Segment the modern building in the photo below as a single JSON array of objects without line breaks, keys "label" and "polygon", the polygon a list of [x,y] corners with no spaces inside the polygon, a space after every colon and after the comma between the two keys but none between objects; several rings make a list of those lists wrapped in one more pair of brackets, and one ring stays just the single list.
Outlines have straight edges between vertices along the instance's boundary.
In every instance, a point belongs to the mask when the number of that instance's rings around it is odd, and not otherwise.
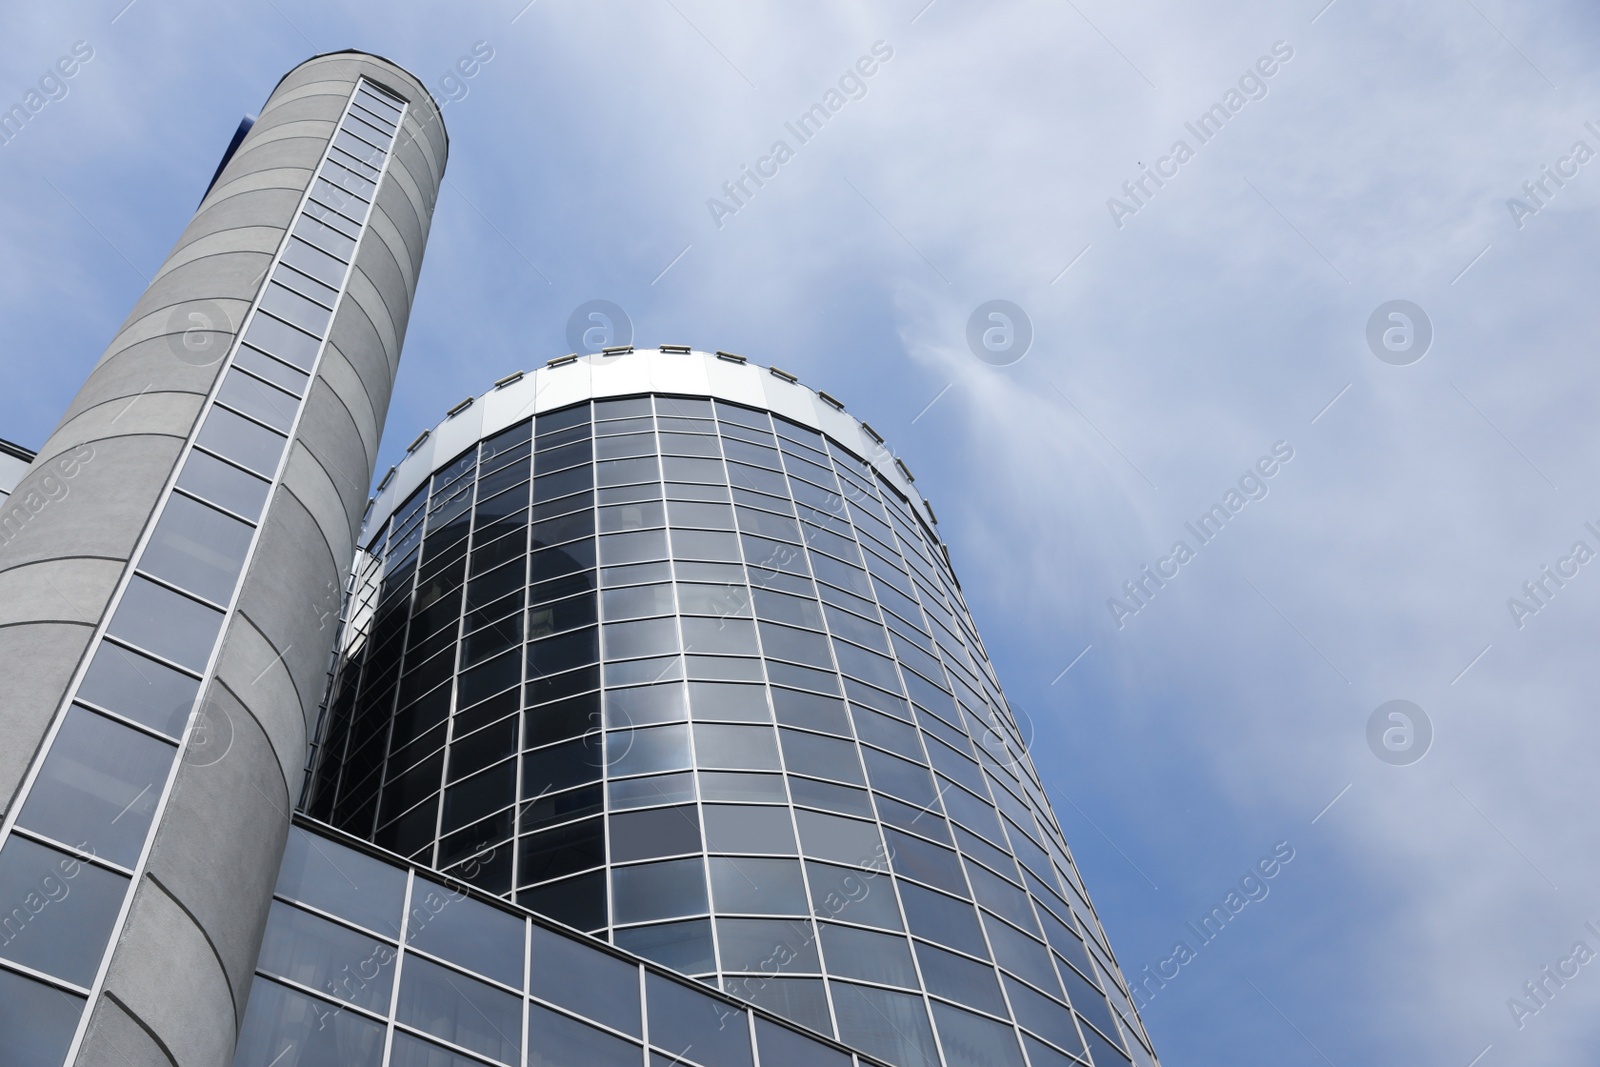
[{"label": "modern building", "polygon": [[417,80],[384,59],[341,52],[296,67],[236,140],[195,219],[0,514],[0,665],[10,685],[0,703],[0,1067],[94,1065],[700,1067],[1153,1066],[1148,1040],[962,597],[932,510],[877,433],[784,372],[678,346],[560,357],[457,405],[366,495],[448,146],[437,107]]},{"label": "modern building", "polygon": [[6,501],[27,470],[35,455],[32,451],[8,441],[0,439],[0,508],[5,507]]}]

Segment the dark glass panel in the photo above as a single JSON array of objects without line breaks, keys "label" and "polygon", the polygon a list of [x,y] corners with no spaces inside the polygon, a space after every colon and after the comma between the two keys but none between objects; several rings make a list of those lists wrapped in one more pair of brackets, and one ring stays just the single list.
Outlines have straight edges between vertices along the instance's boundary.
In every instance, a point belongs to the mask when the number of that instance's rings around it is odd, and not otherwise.
[{"label": "dark glass panel", "polygon": [[805,864],[811,891],[813,913],[820,917],[841,919],[852,923],[894,930],[903,929],[891,882],[888,876],[878,871],[853,869],[807,860]]},{"label": "dark glass panel", "polygon": [[179,737],[186,723],[198,689],[198,681],[163,664],[109,642],[103,642],[97,650],[78,692],[80,698],[105,707],[175,738]]},{"label": "dark glass panel", "polygon": [[[378,1067],[384,1056],[385,1026],[352,1012],[340,1010],[338,1005],[287,988],[266,978],[255,978],[233,1063],[237,1067]],[[285,1056],[285,1050],[293,1050],[293,1056]]]},{"label": "dark glass panel", "polygon": [[795,854],[796,850],[789,809],[785,807],[714,805],[704,807],[706,843],[709,851],[729,853]]},{"label": "dark glass panel", "polygon": [[18,817],[19,825],[127,867],[136,865],[176,752],[176,747],[78,706],[70,706]]},{"label": "dark glass panel", "polygon": [[603,864],[605,860],[603,819],[595,818],[545,831],[520,839],[519,879],[524,885],[560,877]]},{"label": "dark glass panel", "polygon": [[395,1016],[397,1020],[509,1065],[518,1064],[520,1056],[521,1008],[518,997],[417,956],[408,956],[404,962]]},{"label": "dark glass panel", "polygon": [[[741,1012],[724,1002],[680,982],[653,973],[646,976],[646,997],[651,1045],[678,1055],[692,1049],[691,1055],[706,1067],[750,1067],[752,1060],[749,1033]],[[735,1018],[737,1025],[727,1025],[730,1015]]]},{"label": "dark glass panel", "polygon": [[713,900],[720,913],[785,914],[803,915],[808,913],[806,894],[799,863],[794,859],[745,857],[736,859],[712,856],[708,861]]},{"label": "dark glass panel", "polygon": [[1015,1032],[1009,1025],[944,1004],[934,1003],[933,1013],[948,1067],[1025,1067]]},{"label": "dark glass panel", "polygon": [[389,1006],[396,954],[394,947],[279,901],[273,901],[256,967],[259,971],[282,977],[373,1011],[386,1013]]},{"label": "dark glass panel", "polygon": [[419,877],[413,882],[411,919],[407,929],[407,944],[513,987],[520,987],[523,968],[523,919],[465,895],[456,890]]},{"label": "dark glass panel", "polygon": [[[608,913],[606,893],[606,875],[604,871],[596,871],[518,891],[517,900],[520,905],[563,924],[584,931],[600,930],[608,925]],[[556,980],[563,980],[567,975],[557,975]],[[541,928],[535,926],[536,939]],[[536,963],[535,976],[541,974]]]},{"label": "dark glass panel", "polygon": [[910,931],[914,934],[976,956],[986,958],[988,953],[973,905],[906,882],[899,882],[900,896],[905,909]]},{"label": "dark glass panel", "polygon": [[136,575],[125,591],[108,629],[110,633],[198,672],[204,669],[210,657],[223,616],[220,612]]},{"label": "dark glass panel", "polygon": [[920,988],[909,944],[903,936],[886,934],[823,923],[820,930],[823,951],[829,974],[916,990]]},{"label": "dark glass panel", "polygon": [[530,1005],[528,1027],[530,1051],[529,1063],[534,1067],[638,1067],[641,1061],[641,1051],[639,1047],[613,1035],[536,1005]]},{"label": "dark glass panel", "polygon": [[708,910],[703,859],[687,858],[639,865],[613,868],[611,872],[614,921],[619,924],[702,914]]},{"label": "dark glass panel", "polygon": [[922,997],[839,982],[832,984],[834,1006],[842,1042],[899,1067],[927,1067],[940,1062]]},{"label": "dark glass panel", "polygon": [[270,483],[204,452],[193,450],[185,461],[183,470],[177,482],[178,487],[252,520],[259,519],[270,489]]},{"label": "dark glass panel", "polygon": [[64,853],[13,834],[0,851],[0,956],[84,987],[92,984],[128,886],[129,878],[86,864]]},{"label": "dark glass panel", "polygon": [[614,931],[613,940],[618,947],[684,974],[699,974],[715,970],[710,919],[691,920]]}]

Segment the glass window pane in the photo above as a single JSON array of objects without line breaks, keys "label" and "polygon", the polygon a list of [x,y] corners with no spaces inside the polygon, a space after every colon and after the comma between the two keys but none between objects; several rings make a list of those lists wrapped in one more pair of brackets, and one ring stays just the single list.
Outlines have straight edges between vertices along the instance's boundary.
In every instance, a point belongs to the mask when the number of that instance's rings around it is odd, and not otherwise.
[{"label": "glass window pane", "polygon": [[417,956],[407,955],[402,969],[401,984],[395,1019],[506,1064],[519,1063],[521,1016],[520,998]]},{"label": "glass window pane", "polygon": [[283,977],[385,1015],[390,1001],[396,948],[279,901],[273,902],[257,964],[257,970]]},{"label": "glass window pane", "polygon": [[268,979],[255,978],[232,1067],[378,1067],[383,1056],[385,1026],[330,1003],[287,988]]},{"label": "glass window pane", "polygon": [[932,993],[983,1010],[1004,1015],[1005,1009],[995,971],[991,966],[918,942],[917,953],[926,987]]},{"label": "glass window pane", "polygon": [[704,767],[720,767],[744,770],[780,770],[775,732],[769,727],[695,724],[694,739],[697,765]]},{"label": "glass window pane", "polygon": [[815,812],[801,810],[795,812],[803,850],[807,856],[862,866],[870,866],[881,861],[883,850],[875,824]]},{"label": "glass window pane", "polygon": [[695,799],[695,776],[688,772],[683,772],[612,782],[608,786],[611,809],[620,810]]},{"label": "glass window pane", "polygon": [[[245,336],[246,342],[309,373],[314,367],[320,343],[317,339],[269,315],[257,314],[252,319]],[[302,219],[296,230],[298,234],[306,224],[319,232],[327,229],[312,220]],[[353,243],[337,234],[331,234],[332,239],[353,247]],[[320,241],[336,253],[342,250]]]},{"label": "glass window pane", "polygon": [[614,931],[613,940],[618,947],[681,973],[693,975],[712,971],[714,967],[710,919],[697,919],[692,921],[671,923]]},{"label": "glass window pane", "polygon": [[776,774],[732,772],[700,771],[698,775],[702,799],[709,801],[750,802],[783,804],[786,800],[783,776]]},{"label": "glass window pane", "polygon": [[198,689],[199,681],[156,661],[109,642],[101,642],[78,692],[80,698],[117,712],[177,739],[186,724]]},{"label": "glass window pane", "polygon": [[298,398],[234,368],[229,370],[218,393],[217,400],[235,410],[248,415],[287,434],[300,407]]},{"label": "glass window pane", "polygon": [[259,519],[270,489],[270,483],[201,451],[192,450],[177,481],[178,487],[253,520]]},{"label": "glass window pane", "polygon": [[673,588],[671,584],[659,584],[606,590],[602,595],[602,615],[608,621],[670,614],[674,611]]},{"label": "glass window pane", "polygon": [[901,880],[898,885],[911,933],[979,957],[987,958],[988,953],[973,905]]},{"label": "glass window pane", "polygon": [[919,997],[840,982],[832,983],[834,1005],[842,1042],[900,1067],[922,1067],[940,1063],[923,1000]]},{"label": "glass window pane", "polygon": [[807,860],[806,866],[813,902],[813,913],[822,917],[839,918],[849,922],[886,929],[899,930],[903,928],[891,884],[887,876],[873,872],[845,868]]},{"label": "glass window pane", "polygon": [[79,706],[70,707],[17,820],[22,826],[127,867],[137,863],[177,748]]},{"label": "glass window pane", "polygon": [[605,696],[605,724],[609,727],[637,726],[686,719],[683,687],[677,683],[608,690]]},{"label": "glass window pane", "polygon": [[223,613],[135,575],[125,591],[108,629],[110,633],[197,672],[205,669],[223,619]]},{"label": "glass window pane", "polygon": [[520,987],[523,967],[524,922],[521,918],[428,880],[417,878],[413,885],[410,917],[407,929],[407,944],[514,987]]},{"label": "glass window pane", "polygon": [[58,990],[9,971],[0,970],[0,1035],[5,1035],[4,1062],[8,1067],[57,1067],[64,1059],[85,1003],[83,998]]},{"label": "glass window pane", "polygon": [[721,966],[724,971],[741,971],[766,973],[818,973],[821,969],[811,922],[807,919],[784,920],[774,919],[740,919],[718,918],[716,922]]},{"label": "glass window pane", "polygon": [[687,805],[638,811],[613,816],[609,819],[611,859],[613,864],[701,851],[701,832],[695,806]]},{"label": "glass window pane", "polygon": [[[706,1067],[750,1067],[752,1060],[749,1032],[739,1009],[679,982],[651,973],[645,981],[651,1045],[675,1055],[688,1054]],[[738,1025],[726,1025],[731,1017]]]},{"label": "glass window pane", "polygon": [[786,768],[789,772],[861,785],[865,784],[856,745],[851,741],[788,729],[780,730]]},{"label": "glass window pane", "polygon": [[139,560],[140,569],[220,604],[229,604],[255,530],[241,521],[182,495],[172,494]]},{"label": "glass window pane", "polygon": [[952,1006],[934,1003],[933,1012],[948,1067],[1023,1067],[1024,1063],[1015,1032],[1011,1026],[975,1015]]},{"label": "glass window pane", "polygon": [[261,309],[319,337],[323,335],[331,315],[330,310],[273,281],[268,286],[260,302]]},{"label": "glass window pane", "polygon": [[283,436],[225,409],[213,407],[206,416],[204,424],[196,440],[199,445],[241,464],[269,478],[275,475],[285,442]]},{"label": "glass window pane", "polygon": [[750,722],[771,722],[771,716],[765,686],[709,682],[692,682],[689,686],[690,704],[693,716],[698,721],[727,720]]},{"label": "glass window pane", "polygon": [[[641,1020],[639,993],[639,974],[637,966],[565,936],[535,925],[529,979],[529,991],[535,996],[635,1036],[640,1036]],[[537,1052],[541,1042],[532,1039],[529,1047]]]},{"label": "glass window pane", "polygon": [[397,1029],[394,1034],[387,1067],[481,1067],[481,1061],[466,1056]]},{"label": "glass window pane", "polygon": [[1007,977],[1003,979],[1014,1016],[1019,1024],[1063,1048],[1082,1054],[1083,1048],[1082,1041],[1070,1013],[1065,1006],[1042,995],[1015,979]]},{"label": "glass window pane", "polygon": [[[529,1005],[529,1063],[535,1067],[638,1067],[641,1061],[641,1051],[639,1047],[622,1039],[536,1005]],[[637,972],[633,976],[636,1003]]]},{"label": "glass window pane", "polygon": [[759,1017],[756,1021],[757,1043],[762,1067],[851,1067],[852,1060],[848,1055],[814,1041],[794,1031]]},{"label": "glass window pane", "polygon": [[612,888],[614,920],[618,924],[700,914],[707,912],[707,898],[702,859],[690,858],[612,869]]},{"label": "glass window pane", "polygon": [[806,896],[799,863],[792,859],[712,857],[708,862],[713,898],[717,911],[721,913],[788,914],[802,915],[808,912]]},{"label": "glass window pane", "polygon": [[822,946],[829,974],[916,990],[920,988],[908,943],[903,936],[895,936],[823,923],[821,927]]},{"label": "glass window pane", "polygon": [[276,887],[277,894],[305,903],[358,924],[387,937],[399,938],[406,883],[406,871],[302,829],[291,827]]},{"label": "glass window pane", "polygon": [[796,851],[789,809],[785,807],[707,805],[704,812],[707,849],[712,852],[781,854],[794,855]]},{"label": "glass window pane", "polygon": [[331,287],[338,288],[344,280],[346,264],[297,238],[291,238],[284,251],[282,261],[316,278]]},{"label": "glass window pane", "polygon": [[[706,615],[722,619],[732,617],[747,617],[751,615],[750,592],[745,585],[742,571],[734,567],[735,573],[730,581],[717,584],[703,584],[679,583],[678,591],[682,612],[687,615]],[[687,567],[680,567],[679,577],[684,577]]]},{"label": "glass window pane", "polygon": [[614,731],[607,735],[607,757],[608,773],[612,778],[690,768],[688,727],[680,724],[632,730]]},{"label": "glass window pane", "polygon": [[[604,641],[605,653],[607,660],[670,654],[679,651],[679,639],[676,619],[671,617],[655,619],[647,619],[631,622],[607,623],[604,627]],[[658,587],[642,587],[648,589]]]},{"label": "glass window pane", "polygon": [[129,878],[82,862],[59,851],[13,834],[0,851],[0,956],[82,986],[91,984],[107,947],[111,931],[128,886]]}]

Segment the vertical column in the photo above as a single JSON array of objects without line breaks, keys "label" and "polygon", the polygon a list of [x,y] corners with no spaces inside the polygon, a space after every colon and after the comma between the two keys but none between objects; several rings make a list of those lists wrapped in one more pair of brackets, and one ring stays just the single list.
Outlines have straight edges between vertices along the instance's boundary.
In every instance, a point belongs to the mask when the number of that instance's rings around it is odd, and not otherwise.
[{"label": "vertical column", "polygon": [[437,110],[420,83],[390,63],[355,52],[313,58],[281,81],[173,251],[24,480],[52,501],[0,541],[0,591],[11,625],[0,625],[0,670],[19,682],[0,714],[0,914],[13,917],[0,939],[0,1030],[22,1035],[38,1062],[224,1064],[230,1060],[334,634],[341,585],[364,502],[447,146]]}]

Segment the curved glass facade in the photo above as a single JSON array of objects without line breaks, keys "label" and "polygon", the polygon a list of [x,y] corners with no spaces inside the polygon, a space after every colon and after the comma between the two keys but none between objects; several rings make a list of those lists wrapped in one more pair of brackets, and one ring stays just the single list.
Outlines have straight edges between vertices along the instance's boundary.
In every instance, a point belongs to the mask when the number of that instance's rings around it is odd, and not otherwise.
[{"label": "curved glass facade", "polygon": [[819,430],[754,405],[657,392],[586,400],[511,423],[437,463],[407,499],[376,514],[352,587],[346,632],[304,804],[311,816],[771,1010],[870,1055],[903,1067],[1153,1063],[1143,1031],[970,618],[926,505],[885,472],[886,456],[864,457]]}]

